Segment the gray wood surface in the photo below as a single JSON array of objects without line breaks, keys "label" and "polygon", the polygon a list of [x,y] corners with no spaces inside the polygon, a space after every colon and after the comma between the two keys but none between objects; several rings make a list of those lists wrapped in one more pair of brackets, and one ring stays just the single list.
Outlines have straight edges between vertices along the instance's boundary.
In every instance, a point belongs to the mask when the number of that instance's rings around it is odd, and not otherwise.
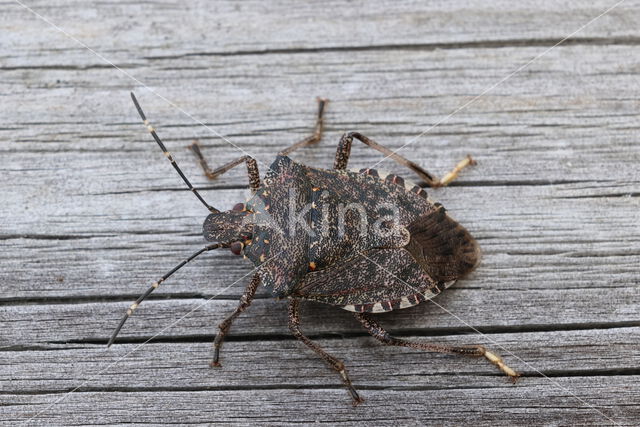
[{"label": "gray wood surface", "polygon": [[[3,201],[0,205],[0,421],[9,424],[219,423],[224,424],[423,424],[636,425],[640,423],[640,184],[638,136],[640,129],[640,2],[625,1],[449,118],[445,117],[614,5],[614,1],[575,2],[342,2],[106,2],[95,4],[57,0],[26,2],[34,11],[69,34],[63,34],[12,0],[0,4],[0,148]],[[484,361],[379,346],[345,311],[307,303],[303,308],[303,330],[345,361],[365,403],[353,409],[339,379],[313,354],[288,335],[284,302],[270,299],[262,289],[253,306],[238,319],[222,352],[222,370],[207,367],[217,323],[236,306],[251,267],[227,252],[203,256],[160,287],[126,325],[117,344],[107,350],[104,344],[128,304],[161,274],[202,245],[201,226],[206,212],[180,182],[139,121],[127,93],[132,89],[185,172],[213,205],[227,209],[248,195],[243,167],[213,182],[206,179],[185,146],[198,138],[212,164],[223,164],[246,151],[258,159],[263,172],[276,151],[311,133],[318,95],[329,98],[323,142],[294,154],[297,161],[330,168],[338,138],[346,130],[358,130],[395,150],[440,123],[400,152],[436,173],[442,173],[469,152],[478,160],[452,187],[429,192],[478,238],[485,256],[478,270],[430,303],[384,315],[380,321],[394,333],[414,340],[490,346],[524,376],[515,386]],[[378,152],[354,145],[352,165],[366,168],[382,159]],[[415,178],[388,160],[375,167]],[[98,56],[68,37],[72,36],[104,57]],[[211,129],[229,139],[238,149],[216,136]]]}]

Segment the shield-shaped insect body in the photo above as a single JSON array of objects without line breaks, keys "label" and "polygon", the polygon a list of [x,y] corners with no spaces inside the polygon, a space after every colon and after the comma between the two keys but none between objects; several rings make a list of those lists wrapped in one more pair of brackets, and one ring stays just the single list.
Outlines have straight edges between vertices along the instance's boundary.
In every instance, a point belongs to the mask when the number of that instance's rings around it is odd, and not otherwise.
[{"label": "shield-shaped insect body", "polygon": [[410,307],[434,297],[475,268],[481,257],[477,243],[467,230],[449,216],[442,205],[430,200],[425,189],[397,175],[385,174],[370,168],[354,171],[346,169],[354,139],[379,151],[418,174],[430,188],[442,186],[453,180],[463,168],[474,163],[469,156],[439,180],[416,164],[361,134],[354,132],[344,134],[338,145],[333,169],[323,169],[302,164],[290,159],[289,154],[299,148],[318,142],[321,138],[326,100],[320,99],[315,133],[279,153],[262,179],[258,171],[258,164],[251,156],[245,155],[214,170],[210,169],[198,145],[191,146],[208,177],[214,179],[230,169],[244,163],[248,171],[251,195],[245,203],[239,203],[226,212],[209,205],[187,179],[152,127],[132,94],[133,101],[147,128],[190,190],[210,211],[203,224],[204,238],[211,243],[193,254],[155,282],[128,310],[109,341],[111,346],[126,320],[146,297],[177,270],[202,253],[219,248],[229,248],[234,254],[242,255],[255,265],[253,275],[236,309],[220,325],[215,339],[212,366],[219,367],[220,347],[235,318],[250,305],[261,282],[275,297],[288,300],[289,326],[293,335],[314,351],[338,373],[350,393],[354,404],[363,401],[352,384],[343,362],[325,351],[301,332],[299,325],[299,301],[306,300],[332,305],[351,312],[373,337],[385,344],[431,351],[484,357],[513,379],[519,375],[504,363],[500,357],[480,346],[449,346],[411,341],[393,337],[379,325],[372,315]]}]

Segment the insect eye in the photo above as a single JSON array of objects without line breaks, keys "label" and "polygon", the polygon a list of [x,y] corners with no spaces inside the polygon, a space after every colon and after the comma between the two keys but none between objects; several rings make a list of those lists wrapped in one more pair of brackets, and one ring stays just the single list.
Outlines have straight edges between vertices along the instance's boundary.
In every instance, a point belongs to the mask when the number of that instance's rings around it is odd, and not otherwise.
[{"label": "insect eye", "polygon": [[238,203],[231,209],[234,211],[244,211],[245,209],[245,204],[243,203]]},{"label": "insect eye", "polygon": [[232,244],[231,242],[230,248],[231,252],[236,255],[240,255],[242,250],[244,246],[244,244],[240,242],[233,242]]}]

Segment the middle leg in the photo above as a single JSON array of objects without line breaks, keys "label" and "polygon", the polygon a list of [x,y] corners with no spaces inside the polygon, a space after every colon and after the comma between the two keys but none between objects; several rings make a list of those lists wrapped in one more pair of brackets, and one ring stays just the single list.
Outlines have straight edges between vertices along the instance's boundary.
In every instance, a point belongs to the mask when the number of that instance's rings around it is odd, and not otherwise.
[{"label": "middle leg", "polygon": [[505,364],[503,360],[497,355],[489,351],[482,346],[452,346],[424,343],[419,343],[401,339],[392,336],[375,321],[370,315],[363,313],[354,313],[356,318],[367,330],[376,339],[387,345],[406,347],[433,352],[456,354],[479,357],[484,357],[506,374],[515,382],[519,376],[517,372]]},{"label": "middle leg", "polygon": [[340,360],[325,351],[318,345],[305,336],[301,331],[299,327],[299,301],[296,299],[291,299],[289,302],[288,312],[289,316],[289,328],[293,335],[314,351],[324,360],[337,372],[339,373],[352,398],[353,405],[355,406],[364,401],[363,400],[353,386],[346,370],[344,363]]},{"label": "middle leg", "polygon": [[384,146],[357,132],[350,132],[343,135],[339,143],[334,163],[334,169],[340,170],[346,169],[350,155],[352,143],[354,138],[360,141],[366,145],[382,153],[391,158],[400,164],[407,167],[413,171],[425,181],[429,187],[435,188],[445,186],[455,179],[461,170],[468,166],[477,164],[469,155],[455,166],[452,171],[446,174],[443,178],[439,179],[415,163],[398,154],[392,150]]}]

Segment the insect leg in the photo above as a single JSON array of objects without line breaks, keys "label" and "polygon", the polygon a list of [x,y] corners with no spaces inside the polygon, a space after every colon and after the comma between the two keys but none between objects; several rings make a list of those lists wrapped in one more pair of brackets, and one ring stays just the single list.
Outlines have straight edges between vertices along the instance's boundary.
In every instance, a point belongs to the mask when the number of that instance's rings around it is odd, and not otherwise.
[{"label": "insect leg", "polygon": [[374,338],[387,345],[406,347],[413,348],[425,351],[466,355],[469,356],[484,357],[497,367],[514,381],[519,377],[518,373],[504,363],[504,361],[497,355],[489,351],[482,346],[450,346],[434,344],[413,342],[393,337],[374,320],[368,315],[364,313],[354,313],[355,316]]},{"label": "insect leg", "polygon": [[[207,177],[212,180],[216,178],[241,163],[246,162],[249,176],[251,189],[255,191],[260,186],[260,180],[257,165],[254,159],[249,156],[244,156],[234,160],[212,171],[201,151],[199,144],[195,142],[189,146],[197,158]],[[312,135],[294,144],[288,148],[280,152],[281,155],[286,155],[300,148],[320,141],[322,136],[324,120],[323,119],[325,107],[328,100],[323,98],[318,98],[318,111],[315,129]]]},{"label": "insect leg", "polygon": [[344,363],[340,360],[325,351],[319,346],[308,338],[300,331],[299,324],[299,301],[295,299],[290,299],[288,308],[289,320],[289,328],[293,335],[314,351],[324,360],[337,372],[339,373],[351,396],[353,405],[355,406],[364,401],[363,400],[353,386],[346,370]]},{"label": "insect leg", "polygon": [[323,117],[326,104],[328,103],[328,99],[322,98],[318,98],[318,110],[315,129],[312,135],[294,144],[287,149],[283,150],[278,154],[283,155],[287,155],[294,151],[298,149],[312,144],[320,141],[322,136],[324,121]]},{"label": "insect leg", "polygon": [[205,252],[223,247],[223,245],[216,243],[207,246],[194,253],[190,256],[181,262],[171,270],[151,285],[151,286],[146,292],[139,296],[137,300],[129,307],[111,337],[107,345],[111,346],[126,321],[133,313],[147,296],[160,286],[159,285],[185,265],[200,255]]},{"label": "insect leg", "polygon": [[252,302],[260,282],[260,278],[256,273],[252,278],[240,300],[240,303],[233,313],[228,316],[224,321],[219,324],[219,331],[214,340],[213,347],[214,345],[214,357],[211,363],[211,367],[220,367],[219,358],[219,353],[224,339],[236,317],[238,317]]},{"label": "insect leg", "polygon": [[146,117],[137,100],[132,91],[130,94],[136,109],[148,130],[176,171],[191,191],[209,211],[216,213],[221,212],[208,204],[190,182],[179,167],[169,151],[166,148]]},{"label": "insect leg", "polygon": [[469,155],[458,163],[451,172],[447,173],[443,178],[439,179],[415,163],[411,161],[365,136],[357,132],[350,132],[343,135],[339,143],[334,163],[334,169],[346,169],[350,155],[352,143],[354,138],[391,158],[400,164],[407,167],[413,171],[419,176],[431,187],[441,187],[447,185],[456,178],[461,170],[468,166],[477,164]]},{"label": "insect leg", "polygon": [[260,186],[260,176],[256,160],[248,155],[243,156],[229,162],[213,170],[209,166],[201,151],[198,142],[194,142],[189,147],[197,158],[207,177],[212,180],[225,173],[231,169],[243,163],[246,163],[251,191],[256,191]]}]

